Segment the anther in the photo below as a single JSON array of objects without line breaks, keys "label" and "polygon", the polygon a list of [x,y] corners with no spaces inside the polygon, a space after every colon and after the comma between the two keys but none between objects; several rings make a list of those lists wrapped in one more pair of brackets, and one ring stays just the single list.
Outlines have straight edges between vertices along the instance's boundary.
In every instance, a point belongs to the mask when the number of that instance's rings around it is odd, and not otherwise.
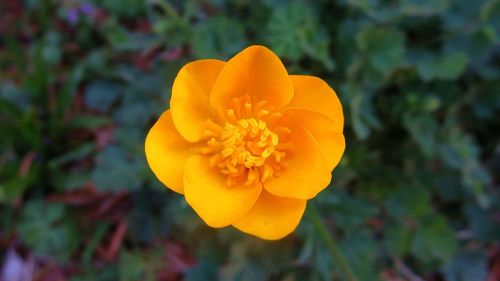
[{"label": "anther", "polygon": [[234,110],[233,109],[229,109],[226,111],[226,115],[229,120],[233,122],[236,121],[237,118]]}]

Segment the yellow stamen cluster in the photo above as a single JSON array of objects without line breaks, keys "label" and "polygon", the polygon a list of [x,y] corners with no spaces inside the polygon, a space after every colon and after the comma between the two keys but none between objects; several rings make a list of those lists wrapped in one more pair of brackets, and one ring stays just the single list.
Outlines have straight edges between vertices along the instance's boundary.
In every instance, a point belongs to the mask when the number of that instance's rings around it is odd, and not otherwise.
[{"label": "yellow stamen cluster", "polygon": [[290,132],[287,128],[279,127],[273,131],[269,129],[265,120],[276,117],[276,113],[271,115],[269,109],[264,109],[265,101],[254,107],[245,96],[243,99],[233,99],[231,108],[227,110],[226,121],[223,127],[210,121],[205,132],[207,139],[206,146],[201,150],[202,154],[210,156],[209,165],[218,168],[220,172],[226,176],[226,182],[228,186],[234,186],[240,184],[249,185],[259,182],[263,182],[273,176],[279,176],[280,172],[286,165],[282,160],[286,155],[284,143],[280,138],[286,140]]}]

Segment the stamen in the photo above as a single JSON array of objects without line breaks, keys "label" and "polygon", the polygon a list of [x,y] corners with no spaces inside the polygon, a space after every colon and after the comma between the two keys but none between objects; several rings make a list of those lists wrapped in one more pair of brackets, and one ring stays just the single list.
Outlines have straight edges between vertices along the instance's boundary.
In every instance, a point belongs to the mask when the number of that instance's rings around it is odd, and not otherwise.
[{"label": "stamen", "polygon": [[270,113],[269,111],[265,109],[260,109],[262,110],[259,110],[257,114],[257,118],[261,119],[269,115]]},{"label": "stamen", "polygon": [[246,117],[250,117],[252,114],[252,104],[248,102],[247,101],[244,105],[245,115]]},{"label": "stamen", "polygon": [[226,111],[226,115],[229,121],[233,122],[237,120],[236,114],[234,110],[233,109],[229,109]]},{"label": "stamen", "polygon": [[[208,166],[219,169],[220,173],[226,176],[226,184],[229,186],[246,185],[246,186],[265,181],[272,177],[277,177],[286,165],[283,159],[292,147],[289,141],[291,130],[285,127],[278,127],[272,130],[267,127],[266,118],[278,118],[280,114],[273,113],[267,108],[267,101],[260,101],[255,105],[251,103],[251,97],[247,95],[240,98],[233,98],[230,103],[232,108],[226,111],[227,123],[221,126],[209,121],[204,134],[207,138],[206,146],[199,150],[201,154],[210,156]],[[250,117],[256,115],[256,118]]]}]

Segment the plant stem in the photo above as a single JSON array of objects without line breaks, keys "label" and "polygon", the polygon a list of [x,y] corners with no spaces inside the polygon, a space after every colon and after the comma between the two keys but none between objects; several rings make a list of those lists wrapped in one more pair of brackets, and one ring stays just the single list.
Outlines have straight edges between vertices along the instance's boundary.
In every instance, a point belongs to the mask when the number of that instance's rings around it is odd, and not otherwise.
[{"label": "plant stem", "polygon": [[352,270],[337,244],[337,243],[322,221],[319,214],[318,209],[314,203],[310,205],[310,209],[309,213],[311,217],[316,230],[317,230],[321,237],[324,241],[336,263],[342,272],[346,280],[351,281],[355,281],[357,280]]}]

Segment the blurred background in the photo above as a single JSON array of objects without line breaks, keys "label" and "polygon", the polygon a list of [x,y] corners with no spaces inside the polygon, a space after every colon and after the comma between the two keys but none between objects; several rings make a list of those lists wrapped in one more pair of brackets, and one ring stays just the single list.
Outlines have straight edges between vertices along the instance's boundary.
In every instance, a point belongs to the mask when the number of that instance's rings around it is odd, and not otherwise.
[{"label": "blurred background", "polygon": [[161,112],[168,108],[172,81],[182,64],[200,58],[227,59],[250,44],[264,44],[279,54],[291,74],[311,74],[325,79],[340,95],[346,117],[347,150],[339,167],[335,170],[332,185],[315,199],[322,221],[338,243],[359,281],[500,281],[500,0],[345,0],[329,1],[229,0],[0,0],[0,281],[171,280],[203,281],[208,280],[343,280],[340,269],[312,224],[309,209],[295,233],[277,242],[262,241],[229,228],[217,230],[208,228],[185,203],[184,198],[162,187],[146,165],[143,147],[145,135]]}]

